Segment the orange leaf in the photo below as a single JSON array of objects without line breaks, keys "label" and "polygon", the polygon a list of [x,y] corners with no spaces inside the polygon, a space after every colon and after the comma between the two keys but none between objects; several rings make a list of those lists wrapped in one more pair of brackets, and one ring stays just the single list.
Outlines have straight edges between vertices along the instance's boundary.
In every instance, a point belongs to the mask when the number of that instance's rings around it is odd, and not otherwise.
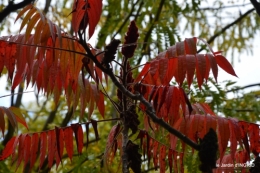
[{"label": "orange leaf", "polygon": [[237,76],[232,66],[227,60],[224,56],[220,55],[216,55],[215,58],[218,65],[224,70],[228,73],[232,75],[237,77]]},{"label": "orange leaf", "polygon": [[63,130],[64,132],[64,140],[67,153],[71,161],[72,161],[73,151],[73,129],[72,131],[71,127],[68,127]]},{"label": "orange leaf", "polygon": [[28,5],[21,10],[15,20],[15,22],[27,11],[33,8],[33,6],[34,5],[30,4]]}]

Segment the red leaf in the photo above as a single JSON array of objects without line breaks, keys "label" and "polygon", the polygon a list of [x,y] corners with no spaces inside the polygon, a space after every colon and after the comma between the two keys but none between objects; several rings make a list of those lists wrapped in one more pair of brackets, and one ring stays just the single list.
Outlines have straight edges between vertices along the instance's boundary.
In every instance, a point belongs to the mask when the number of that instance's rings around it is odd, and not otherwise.
[{"label": "red leaf", "polygon": [[221,161],[223,157],[226,150],[227,146],[230,136],[229,126],[228,121],[227,119],[220,117],[218,117],[218,139],[220,155],[220,161]]},{"label": "red leaf", "polygon": [[162,106],[165,102],[166,95],[168,91],[169,87],[168,86],[164,86],[166,87],[163,87],[162,93],[160,95],[159,101],[158,112],[159,112]]},{"label": "red leaf", "polygon": [[34,165],[35,161],[36,163],[37,153],[38,149],[39,137],[38,133],[34,133],[32,136],[32,140],[31,151],[30,166],[30,171]]},{"label": "red leaf", "polygon": [[179,84],[181,87],[185,78],[186,72],[186,67],[187,69],[186,64],[187,60],[186,62],[186,56],[184,55],[182,56],[178,56],[178,78],[177,76],[176,80]]},{"label": "red leaf", "polygon": [[54,130],[50,130],[49,132],[48,130],[48,167],[51,168],[53,164],[55,154],[56,150],[56,136]]},{"label": "red leaf", "polygon": [[69,127],[68,127],[63,130],[64,132],[64,140],[67,153],[71,161],[72,161],[73,151],[73,130]]},{"label": "red leaf", "polygon": [[30,157],[31,159],[31,136],[27,134],[25,138],[24,147],[24,169],[29,159]]},{"label": "red leaf", "polygon": [[87,12],[88,12],[89,22],[89,38],[91,38],[94,32],[95,28],[99,21],[102,11],[102,0],[88,0],[88,1],[90,7]]},{"label": "red leaf", "polygon": [[155,170],[157,170],[158,166],[158,156],[157,151],[159,143],[156,141],[154,141],[153,146],[153,161]]},{"label": "red leaf", "polygon": [[47,134],[44,132],[43,131],[40,135],[40,159],[39,170],[40,170],[42,166],[45,159],[47,144]]},{"label": "red leaf", "polygon": [[170,86],[167,93],[165,101],[166,103],[166,107],[168,113],[173,99],[174,86]]},{"label": "red leaf", "polygon": [[215,58],[218,65],[224,70],[228,73],[232,75],[237,77],[237,76],[232,66],[227,60],[224,56],[220,55],[216,55]]},{"label": "red leaf", "polygon": [[[162,84],[166,84],[164,85],[168,84],[168,82],[168,81],[163,80],[165,79],[166,73],[168,69],[168,63],[169,59],[163,58],[164,59],[160,59],[159,64],[159,78]],[[166,81],[167,83],[165,83]]]},{"label": "red leaf", "polygon": [[151,61],[150,68],[149,70],[151,75],[154,76],[158,70],[159,66],[159,60],[155,59],[156,60]]},{"label": "red leaf", "polygon": [[24,148],[25,148],[24,142],[26,135],[27,134],[23,134],[19,136],[19,142],[18,153],[18,157],[16,167],[16,171],[19,166],[24,156],[25,152]]},{"label": "red leaf", "polygon": [[170,173],[172,173],[173,161],[173,157],[172,159],[173,153],[174,151],[171,149],[169,149],[168,152],[168,163],[169,161],[168,165],[169,163]]},{"label": "red leaf", "polygon": [[164,173],[166,169],[166,160],[165,162],[166,154],[166,148],[164,145],[160,147],[159,163],[160,165],[160,173]]},{"label": "red leaf", "polygon": [[1,108],[0,111],[0,128],[2,132],[2,136],[4,137],[5,127],[4,112]]},{"label": "red leaf", "polygon": [[135,80],[135,82],[139,82],[142,78],[143,77],[147,74],[150,68],[150,63],[146,63],[141,71],[138,75]]},{"label": "red leaf", "polygon": [[182,42],[178,42],[175,44],[176,48],[177,56],[183,55],[187,54],[185,52],[185,45],[183,40]]},{"label": "red leaf", "polygon": [[100,90],[99,92],[99,101],[97,105],[99,111],[103,118],[104,118],[105,114],[105,109],[104,100],[104,96],[102,92]]},{"label": "red leaf", "polygon": [[106,164],[111,164],[114,158],[115,150],[112,150],[114,146],[117,142],[117,139],[116,139],[120,131],[120,124],[116,124],[118,125],[114,125],[111,129],[108,136],[106,146],[106,150],[105,155],[107,162]]},{"label": "red leaf", "polygon": [[257,157],[260,151],[259,133],[259,126],[255,124],[250,124],[248,128],[249,138],[250,144],[250,148],[253,154]]},{"label": "red leaf", "polygon": [[83,132],[82,127],[81,125],[77,123],[78,124],[71,124],[72,129],[74,133],[77,145],[77,148],[78,154],[82,154],[83,144]]},{"label": "red leaf", "polygon": [[[233,119],[229,119],[229,121],[227,122],[229,122],[230,138],[230,155],[233,160],[234,160],[235,155],[237,148],[237,138],[236,133],[238,133],[239,135],[240,131],[238,128],[239,131],[236,130],[238,129],[234,128],[237,126],[237,122]],[[239,142],[239,139],[238,140]]]},{"label": "red leaf", "polygon": [[186,38],[184,42],[185,42],[185,46],[186,54],[188,54],[195,55],[197,52],[197,46],[196,48],[197,38],[195,37],[191,38]]},{"label": "red leaf", "polygon": [[207,59],[209,60],[210,64],[213,74],[214,77],[216,82],[217,82],[218,72],[218,68],[216,60],[212,54],[206,54]]},{"label": "red leaf", "polygon": [[64,136],[63,130],[55,126],[55,133],[56,135],[57,149],[58,156],[61,162],[62,159],[64,146],[64,140],[63,142]]},{"label": "red leaf", "polygon": [[202,85],[205,74],[206,66],[205,59],[204,55],[200,54],[197,54],[196,57],[196,73],[198,85],[201,90],[201,85]]},{"label": "red leaf", "polygon": [[190,86],[193,80],[195,68],[196,66],[196,59],[194,55],[186,55],[186,65],[187,69],[186,67],[187,73],[187,80],[189,88],[190,88]]},{"label": "red leaf", "polygon": [[75,33],[76,31],[76,33],[80,30],[85,30],[87,26],[88,24],[89,26],[89,39],[93,35],[95,28],[100,18],[100,17],[102,10],[102,1],[100,0],[90,0],[86,1],[82,0],[75,0],[74,2],[72,16],[72,26]]},{"label": "red leaf", "polygon": [[12,137],[8,142],[5,147],[0,156],[0,161],[2,161],[6,159],[8,157],[13,153],[13,149],[15,149],[14,143],[17,137]]}]

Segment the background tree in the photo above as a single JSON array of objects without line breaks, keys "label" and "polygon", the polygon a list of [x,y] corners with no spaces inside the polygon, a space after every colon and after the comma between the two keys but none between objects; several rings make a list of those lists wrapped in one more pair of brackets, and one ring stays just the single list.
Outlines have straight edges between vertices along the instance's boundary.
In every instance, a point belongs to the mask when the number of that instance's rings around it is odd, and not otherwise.
[{"label": "background tree", "polygon": [[[220,11],[226,8],[220,0],[213,3],[220,5],[215,9],[204,8],[200,7],[202,2],[184,2],[183,4],[172,1],[162,1],[155,3],[140,1],[132,1],[128,3],[124,0],[119,6],[118,2],[109,1],[104,3],[103,12],[104,16],[101,17],[100,24],[100,33],[96,47],[104,50],[105,42],[108,44],[114,37],[123,40],[123,38],[130,20],[135,19],[137,26],[141,26],[138,31],[142,42],[138,44],[135,54],[139,56],[130,60],[132,66],[146,60],[149,60],[156,56],[158,52],[161,52],[177,42],[183,40],[178,34],[182,29],[175,29],[179,26],[179,21],[187,21],[185,32],[191,30],[192,35],[198,35],[194,28],[198,27],[200,32],[200,37],[204,38],[208,38],[208,42],[216,43],[217,46],[221,46],[217,50],[231,51],[232,54],[236,49],[240,51],[249,51],[250,46],[245,46],[249,40],[254,38],[254,34],[248,34],[245,30],[256,32],[258,27],[258,20],[255,19],[256,16],[252,9],[242,14],[230,24],[224,24],[222,19]],[[207,86],[202,86],[203,90],[201,92],[195,88],[191,93],[191,99],[198,100],[204,102],[207,95],[212,95],[214,99],[209,103],[212,109],[217,112],[223,112],[228,116],[232,115],[236,117],[243,116],[244,120],[252,122],[256,122],[258,117],[254,116],[258,112],[257,103],[257,99],[252,99],[252,104],[243,106],[252,106],[253,109],[246,107],[238,108],[238,105],[244,102],[240,100],[248,97],[233,98],[224,103],[225,95],[225,89],[212,82],[213,85]],[[46,101],[39,99],[39,106],[38,110],[33,106],[36,111],[28,113],[27,119],[33,119],[35,123],[28,124],[32,132],[53,129],[55,125],[61,127],[66,126],[71,119],[73,110],[66,108],[66,101],[61,98],[58,107],[54,106],[55,98]],[[51,20],[55,21],[71,11],[71,2],[67,1],[55,4],[57,8],[49,8],[52,1],[48,1],[45,6],[44,11]],[[221,30],[217,27],[210,27],[207,16],[212,14],[216,15],[219,23],[215,26],[224,26]],[[71,31],[70,25],[68,25],[71,16],[65,18],[65,20],[59,23],[60,27],[65,29]],[[9,124],[7,133],[5,137],[4,143],[5,145],[12,135],[12,128]],[[115,95],[116,90],[113,85],[108,83],[108,88],[110,95]],[[106,113],[114,116],[112,106],[107,102],[108,107]],[[21,104],[20,97],[17,97],[16,104],[12,95],[12,105],[18,106]],[[99,123],[98,128],[103,129],[110,129],[111,125],[107,123],[103,126]],[[82,162],[91,167],[90,161],[85,162],[89,157],[81,158],[80,166]],[[191,169],[191,165],[195,164],[194,161],[187,160],[187,169]],[[46,124],[42,127],[34,127],[36,124]],[[23,91],[23,85],[19,85],[19,92]],[[211,87],[216,87],[218,91],[210,91]],[[108,135],[102,132],[103,137],[99,137],[103,139]],[[73,114],[78,114],[80,110],[76,109]],[[78,116],[73,116],[74,120],[78,121]],[[242,4],[241,6],[251,6],[251,4]],[[256,96],[257,92],[247,95]],[[99,142],[100,146],[107,146],[103,143]],[[230,87],[231,81],[225,85]],[[194,20],[194,16],[200,19],[201,20]],[[29,110],[25,104],[24,110]],[[240,91],[238,88],[232,91]],[[87,121],[83,117],[82,122]],[[93,160],[99,162],[99,158]],[[239,7],[240,5],[237,4],[234,6]],[[235,38],[233,40],[225,38]],[[18,129],[23,131],[22,127]],[[67,165],[71,167],[76,165]],[[158,9],[157,4],[160,4]],[[210,28],[214,29],[211,32]],[[135,74],[139,73],[136,70]],[[110,109],[111,113],[108,112]]]}]

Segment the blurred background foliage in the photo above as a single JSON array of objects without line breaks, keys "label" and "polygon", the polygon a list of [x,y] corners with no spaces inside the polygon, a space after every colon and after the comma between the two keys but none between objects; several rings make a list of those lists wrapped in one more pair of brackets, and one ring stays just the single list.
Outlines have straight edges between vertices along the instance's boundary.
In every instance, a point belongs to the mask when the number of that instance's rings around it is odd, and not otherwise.
[{"label": "blurred background foliage", "polygon": [[[241,53],[253,54],[253,42],[260,29],[260,20],[249,1],[229,0],[230,1],[218,0],[209,1],[207,0],[187,0],[189,1],[177,0],[103,0],[103,13],[96,31],[96,38],[91,42],[92,46],[102,50],[114,37],[124,42],[124,36],[130,21],[135,20],[138,27],[140,36],[135,54],[135,58],[131,62],[133,66],[139,65],[156,57],[157,53],[167,49],[170,46],[186,38],[194,36],[202,38],[208,41],[214,50],[222,50],[224,55],[231,61],[239,61]],[[260,92],[259,88],[252,90],[250,86],[236,86],[235,82],[227,80],[217,84],[213,79],[210,79],[207,85],[204,85],[200,91],[194,82],[192,89],[184,88],[188,94],[192,103],[201,102],[207,102],[218,115],[229,117],[235,117],[240,120],[250,121],[256,123],[260,121],[259,115],[260,111],[260,107],[259,98]],[[61,98],[59,104],[55,106],[52,95],[47,97],[36,91],[30,96],[26,93],[15,96],[9,96],[11,101],[10,106],[17,106],[25,113],[30,132],[42,131],[54,128],[56,126],[62,127],[77,122],[86,122],[87,118],[79,119],[79,109],[73,113],[66,105],[65,98]],[[94,142],[95,137],[92,130],[90,135],[92,142],[82,155],[74,158],[72,164],[67,156],[64,160],[63,165],[56,169],[52,167],[52,172],[100,172],[100,159],[105,149],[107,136],[114,122],[103,122],[98,124],[101,140]],[[35,3],[37,7],[44,11],[48,18],[53,21],[66,32],[72,34],[71,23],[71,16],[73,0],[47,0],[39,1],[36,0]],[[12,12],[0,25],[0,36],[18,34],[19,28],[19,20],[14,24],[17,12]],[[28,132],[24,127],[20,126],[18,131],[14,132],[10,124],[1,143],[0,150],[13,135]],[[188,172],[197,170],[197,155],[190,154],[190,156],[185,157],[185,170]],[[109,100],[106,100],[106,113],[105,118],[114,118],[119,116],[115,111]],[[5,162],[0,162],[0,172],[15,172],[14,168],[9,169],[12,167],[10,158]],[[108,83],[106,88],[111,98],[116,100],[116,89],[112,83]],[[5,84],[1,84],[1,89],[10,92],[10,81]],[[0,3],[0,12],[9,2],[9,0],[2,0]],[[102,119],[97,110],[92,117],[97,120]],[[26,86],[20,85],[16,92],[23,92]],[[197,50],[206,52],[205,47],[199,45]],[[152,172],[153,168],[143,167],[148,172]],[[114,164],[111,169],[115,171],[118,168]],[[42,172],[48,172],[47,165]],[[17,172],[22,171],[22,167],[20,167]],[[138,73],[137,69],[134,74]],[[116,58],[120,59],[120,55]]]}]

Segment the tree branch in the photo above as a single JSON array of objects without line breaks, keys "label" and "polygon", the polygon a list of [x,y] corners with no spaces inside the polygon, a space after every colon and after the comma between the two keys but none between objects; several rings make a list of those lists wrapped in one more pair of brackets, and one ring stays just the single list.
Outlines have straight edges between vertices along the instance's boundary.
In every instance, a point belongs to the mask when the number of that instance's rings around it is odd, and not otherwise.
[{"label": "tree branch", "polygon": [[226,8],[233,8],[242,7],[252,4],[250,3],[245,3],[245,4],[231,5],[230,5],[219,7],[213,8],[215,7],[209,7],[199,8],[199,10],[218,10]]},{"label": "tree branch", "polygon": [[255,0],[250,0],[256,11],[259,16],[260,16],[260,3]]},{"label": "tree branch", "polygon": [[[144,39],[144,43],[148,42],[149,39],[153,30],[155,24],[158,22],[162,9],[165,2],[165,0],[161,0],[156,14],[155,18],[150,27],[147,33],[146,34]],[[138,59],[137,64],[140,64],[143,56],[146,52],[145,49],[146,51],[147,44],[143,44],[142,51],[140,52],[143,52],[140,58]]]},{"label": "tree branch", "polygon": [[152,121],[158,124],[165,129],[170,133],[174,135],[187,144],[193,148],[197,150],[199,150],[199,145],[180,132],[174,128],[172,127],[160,118],[157,117],[155,111],[153,107],[142,95],[138,94],[134,94],[129,91],[118,81],[113,72],[111,68],[107,68],[100,63],[92,53],[90,49],[87,44],[82,37],[83,36],[79,34],[79,43],[83,46],[87,53],[87,55],[96,65],[99,68],[110,77],[110,78],[114,84],[122,93],[123,94],[130,98],[134,100],[140,101],[141,103],[145,105],[146,109],[145,111],[148,116],[152,119]]},{"label": "tree branch", "polygon": [[12,12],[13,12],[21,8],[22,8],[31,3],[35,1],[33,0],[25,0],[19,3],[15,4],[14,5],[13,1],[10,1],[8,5],[0,12],[0,23]]},{"label": "tree branch", "polygon": [[[216,38],[222,34],[228,29],[234,25],[238,23],[243,19],[249,14],[255,10],[254,8],[251,9],[247,11],[247,12],[242,15],[237,19],[233,22],[227,25],[222,29],[210,38],[207,42],[209,44],[213,42]],[[198,53],[202,51],[204,48],[202,48],[198,50]]]},{"label": "tree branch", "polygon": [[233,92],[240,90],[241,90],[252,87],[259,86],[260,86],[260,83],[257,83],[253,84],[247,85],[243,87],[236,88],[226,91],[226,93]]}]

